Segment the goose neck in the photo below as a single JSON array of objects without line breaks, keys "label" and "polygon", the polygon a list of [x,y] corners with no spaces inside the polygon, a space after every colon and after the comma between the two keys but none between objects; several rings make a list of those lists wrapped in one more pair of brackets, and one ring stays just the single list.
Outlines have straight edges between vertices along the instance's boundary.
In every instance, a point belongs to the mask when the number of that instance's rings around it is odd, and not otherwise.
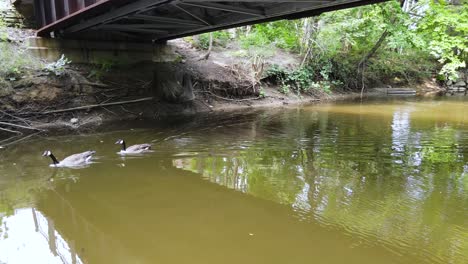
[{"label": "goose neck", "polygon": [[51,154],[50,157],[55,165],[57,165],[59,162],[53,154]]}]

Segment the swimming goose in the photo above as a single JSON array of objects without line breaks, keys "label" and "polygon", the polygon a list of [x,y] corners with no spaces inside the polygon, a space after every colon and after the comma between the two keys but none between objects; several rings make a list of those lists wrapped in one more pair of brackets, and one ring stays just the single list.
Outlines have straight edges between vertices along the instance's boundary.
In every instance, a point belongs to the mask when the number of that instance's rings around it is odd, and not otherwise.
[{"label": "swimming goose", "polygon": [[54,156],[50,150],[46,150],[43,154],[42,156],[47,156],[51,158],[53,162],[54,163],[49,165],[52,167],[76,167],[83,166],[89,164],[93,156],[96,152],[94,151],[88,151],[81,153],[71,155],[65,158],[61,161],[58,161],[55,156]]},{"label": "swimming goose", "polygon": [[138,144],[127,147],[125,141],[122,139],[118,139],[115,144],[119,144],[122,146],[121,150],[117,153],[122,154],[138,154],[148,152],[152,151],[151,150],[151,144]]}]

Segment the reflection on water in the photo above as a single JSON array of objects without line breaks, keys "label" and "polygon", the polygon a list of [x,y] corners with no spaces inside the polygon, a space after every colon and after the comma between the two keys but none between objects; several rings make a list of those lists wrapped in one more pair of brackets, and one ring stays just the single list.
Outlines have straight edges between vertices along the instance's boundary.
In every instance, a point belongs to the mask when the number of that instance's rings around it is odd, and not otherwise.
[{"label": "reflection on water", "polygon": [[0,246],[4,255],[7,251],[7,253],[2,260],[6,263],[83,263],[72,247],[62,237],[55,229],[53,219],[49,219],[33,208],[31,209],[20,209],[15,211],[14,215],[3,220],[2,225],[5,229],[3,232],[3,238],[0,242]]},{"label": "reflection on water", "polygon": [[[302,108],[205,117],[177,122],[163,127],[101,133],[92,135],[51,138],[23,144],[0,152],[0,220],[0,263],[188,263],[303,263],[313,261],[323,263],[468,263],[468,106],[464,101],[396,102],[356,104],[321,105]],[[51,169],[38,153],[52,145],[62,155],[90,148],[98,150],[99,160],[93,166],[81,170]],[[129,142],[155,142],[155,152],[141,157],[118,158],[113,142],[117,138],[124,138]]]}]

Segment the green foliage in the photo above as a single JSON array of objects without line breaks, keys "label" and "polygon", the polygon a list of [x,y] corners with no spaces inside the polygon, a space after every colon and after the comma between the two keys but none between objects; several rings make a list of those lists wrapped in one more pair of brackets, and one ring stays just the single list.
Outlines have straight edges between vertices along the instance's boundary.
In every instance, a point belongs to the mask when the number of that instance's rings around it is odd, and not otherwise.
[{"label": "green foliage", "polygon": [[279,89],[280,92],[284,94],[289,94],[291,90],[291,86],[287,84],[282,84]]},{"label": "green foliage", "polygon": [[261,98],[265,98],[266,96],[265,90],[261,87],[260,86],[259,93],[259,97]]},{"label": "green foliage", "polygon": [[[346,89],[360,89],[364,86],[379,86],[384,84],[407,85],[418,83],[439,73],[439,80],[456,79],[456,71],[466,67],[468,54],[468,8],[467,0],[456,2],[445,0],[438,1],[422,0],[413,6],[402,8],[399,1],[394,0],[379,4],[364,6],[325,13],[317,17],[294,20],[285,20],[243,27],[235,30],[241,49],[232,52],[233,56],[249,58],[255,56],[266,58],[273,57],[278,48],[298,53],[306,58],[306,66],[293,72],[288,72],[287,77],[283,76],[282,92],[294,91],[301,92],[319,86],[327,90],[339,88]],[[228,31],[213,32],[214,45],[226,46],[230,39]],[[209,45],[209,33],[194,37],[194,45],[202,49],[207,49]]]},{"label": "green foliage", "polygon": [[42,63],[31,55],[23,48],[14,44],[7,42],[8,36],[6,29],[6,25],[2,19],[0,19],[0,90],[1,88],[0,94],[4,94],[7,92],[9,85],[6,81],[13,81],[19,79],[24,72],[29,69],[39,69],[42,67]]},{"label": "green foliage", "polygon": [[268,23],[260,24],[252,26],[252,28],[250,32],[243,34],[240,38],[242,48],[247,48],[251,46],[263,47],[268,46],[272,44],[277,47],[280,48],[293,51],[298,51],[300,47],[300,20],[293,21],[289,20],[285,21],[279,21]]},{"label": "green foliage", "polygon": [[[425,146],[422,151],[422,155],[423,159],[429,163],[433,164],[440,163],[448,163],[453,162],[457,160],[457,154],[458,154],[455,150],[455,146],[456,142],[455,137],[456,132],[453,128],[449,127],[444,127],[442,128],[435,128],[431,142],[432,144]],[[446,147],[451,146],[453,147]]]},{"label": "green foliage", "polygon": [[229,42],[231,38],[229,32],[225,31],[215,31],[217,32],[207,33],[202,34],[192,37],[193,41],[192,44],[196,47],[203,50],[207,50],[209,48],[210,34],[214,35],[213,36],[213,46],[217,46],[226,47]]},{"label": "green foliage", "polygon": [[464,0],[458,5],[452,4],[445,0],[435,1],[426,1],[420,2],[428,8],[425,15],[418,25],[418,32],[425,37],[429,51],[443,66],[440,72],[446,79],[457,79],[456,70],[467,67],[468,53],[468,2]]},{"label": "green foliage", "polygon": [[[274,57],[274,50],[278,48],[300,53],[307,58],[305,67],[286,73],[275,72],[281,77],[282,91],[286,93],[290,91],[303,92],[313,88],[320,87],[327,91],[338,88],[360,89],[363,84],[367,86],[384,84],[388,83],[411,84],[419,82],[434,75],[440,68],[428,50],[428,40],[417,26],[419,22],[402,10],[398,1],[392,1],[381,4],[366,6],[326,13],[318,17],[298,20],[279,21],[244,27],[236,31],[242,49],[233,52],[232,56],[245,57],[260,56],[266,58]],[[209,44],[209,34],[202,34],[195,39],[201,49],[207,49]],[[227,34],[226,30],[214,33],[214,39],[223,39],[221,34]],[[374,52],[370,53],[382,35],[385,35],[381,43]],[[444,67],[443,72],[453,68],[453,63]],[[359,67],[365,57],[364,70],[360,71]],[[276,69],[270,69],[271,75]]]},{"label": "green foliage", "polygon": [[308,90],[313,87],[315,88],[313,80],[314,78],[314,73],[312,69],[308,67],[303,67],[289,72],[286,79],[285,78],[284,82],[292,84],[293,89],[298,92],[304,92]]},{"label": "green foliage", "polygon": [[5,23],[1,17],[0,19],[0,42],[5,42],[7,40],[8,36],[5,30],[4,31],[5,27]]},{"label": "green foliage", "polygon": [[4,43],[0,42],[0,78],[5,78],[9,80],[14,80],[20,77],[23,71],[30,69],[36,69],[40,68],[41,64],[37,59],[27,53],[27,51],[9,43]]},{"label": "green foliage", "polygon": [[213,32],[213,45],[218,46],[226,47],[229,42],[231,38],[231,37],[228,31],[222,30],[224,31],[221,31]]},{"label": "green foliage", "polygon": [[252,58],[256,57],[267,58],[271,58],[275,56],[275,47],[271,46],[260,47],[254,46],[250,46],[252,47],[247,47],[246,49],[242,49],[236,50],[231,52],[232,56],[244,58]]},{"label": "green foliage", "polygon": [[108,60],[103,59],[105,60],[100,60],[94,63],[94,68],[92,69],[87,77],[87,78],[91,78],[94,77],[99,80],[100,79],[101,79],[104,74],[108,72],[119,64],[119,62],[115,60],[107,59]]},{"label": "green foliage", "polygon": [[383,51],[375,58],[371,59],[365,75],[365,77],[369,84],[378,85],[387,83],[406,84],[410,84],[422,81],[422,80],[427,79],[436,74],[438,68],[433,59],[427,53],[416,50],[411,50],[402,56],[397,53],[389,51]]},{"label": "green foliage", "polygon": [[281,93],[287,94],[292,91],[293,91],[299,94],[310,91],[312,89],[317,90],[321,90],[328,93],[330,92],[333,86],[339,85],[339,82],[330,82],[328,74],[326,68],[322,68],[318,73],[312,67],[308,66],[292,70],[287,70],[282,68],[277,65],[274,65],[266,71],[266,78],[269,78],[281,86],[279,88]]},{"label": "green foliage", "polygon": [[194,43],[193,43],[195,47],[199,49],[206,50],[209,48],[209,33],[204,33],[206,34],[197,35],[199,36],[194,37]]},{"label": "green foliage", "polygon": [[[404,12],[397,1],[391,1],[385,3],[327,13],[320,16],[319,20],[322,25],[308,46],[312,51],[308,63],[313,68],[326,67],[329,80],[338,81],[343,88],[357,89],[361,88],[363,84],[367,86],[376,86],[387,83],[410,84],[419,82],[426,78],[431,77],[438,69],[436,61],[432,59],[425,47],[425,40],[414,28],[414,19]],[[383,35],[383,40],[374,53],[370,53]],[[364,61],[364,70],[358,68]]]}]

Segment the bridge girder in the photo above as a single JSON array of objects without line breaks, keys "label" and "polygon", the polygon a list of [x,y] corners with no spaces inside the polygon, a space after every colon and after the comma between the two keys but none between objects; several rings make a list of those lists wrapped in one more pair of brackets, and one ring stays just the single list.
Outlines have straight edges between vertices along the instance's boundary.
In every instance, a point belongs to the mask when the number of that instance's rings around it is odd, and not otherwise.
[{"label": "bridge girder", "polygon": [[38,36],[50,36],[74,39],[126,40],[137,41],[161,41],[223,29],[283,19],[293,19],[318,15],[325,12],[351,7],[382,2],[387,0],[296,0],[256,1],[250,0],[236,1],[166,0],[139,0],[135,1],[121,0],[46,0],[44,1],[36,1],[36,15],[42,26],[38,31]]}]

